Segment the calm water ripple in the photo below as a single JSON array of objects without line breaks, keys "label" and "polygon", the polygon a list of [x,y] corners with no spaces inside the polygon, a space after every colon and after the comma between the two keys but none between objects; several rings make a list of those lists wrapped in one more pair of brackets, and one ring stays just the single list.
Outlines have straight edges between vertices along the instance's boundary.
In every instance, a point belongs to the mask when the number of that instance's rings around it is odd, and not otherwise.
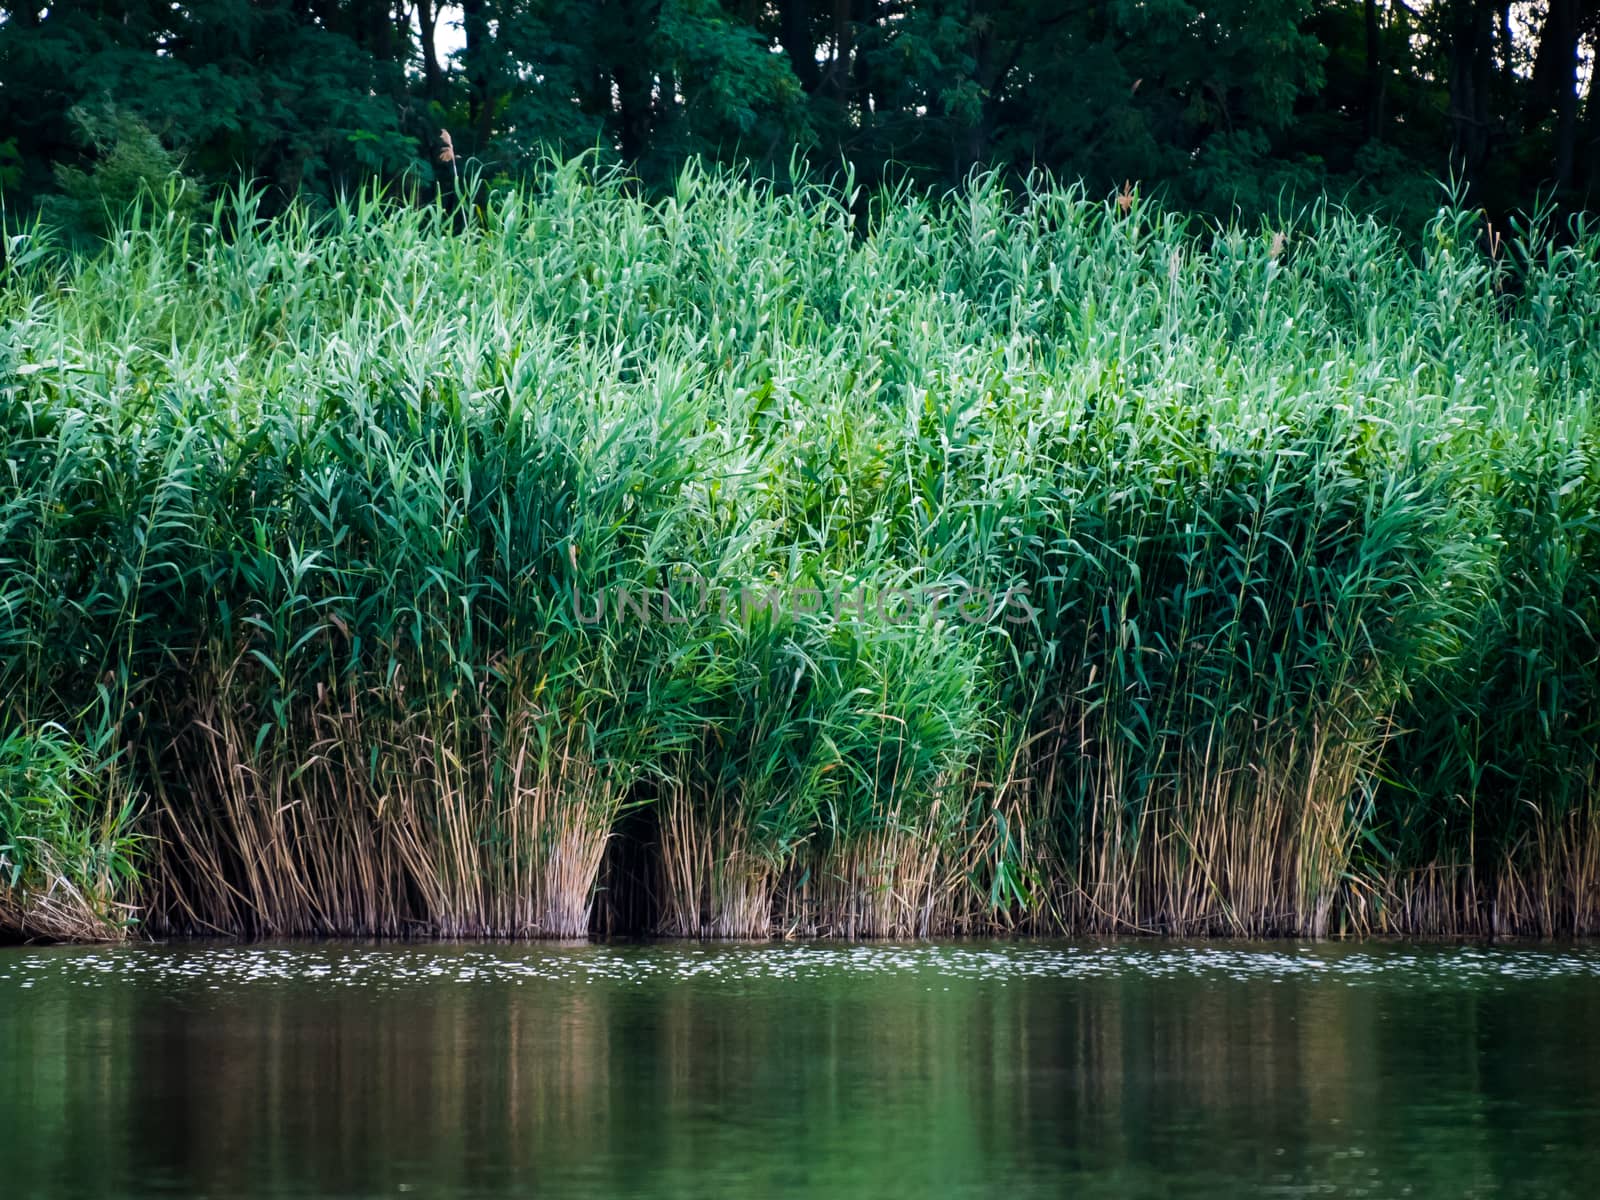
[{"label": "calm water ripple", "polygon": [[994,1196],[1591,1196],[1600,1147],[1600,947],[1144,942],[876,945],[196,944],[0,949],[0,1197],[118,1196]]}]

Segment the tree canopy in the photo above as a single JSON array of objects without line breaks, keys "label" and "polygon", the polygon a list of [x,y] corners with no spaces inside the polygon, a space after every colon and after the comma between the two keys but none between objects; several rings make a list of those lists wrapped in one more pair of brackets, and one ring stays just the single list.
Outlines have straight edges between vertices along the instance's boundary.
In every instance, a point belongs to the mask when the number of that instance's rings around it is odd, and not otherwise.
[{"label": "tree canopy", "polygon": [[686,155],[748,160],[779,177],[800,154],[824,166],[848,162],[863,181],[906,175],[938,184],[981,166],[1048,170],[1105,191],[1130,182],[1202,211],[1257,210],[1319,189],[1402,216],[1437,199],[1432,181],[1453,176],[1489,209],[1526,207],[1551,194],[1570,206],[1591,206],[1600,178],[1600,114],[1591,80],[1600,27],[1600,0],[1208,0],[469,0],[453,5],[430,0],[35,0],[0,5],[0,178],[11,209],[79,191],[100,172],[109,192],[162,157],[200,183],[249,176],[279,195],[333,192],[372,177],[428,188],[453,175],[439,138],[448,129],[456,161],[473,160],[490,176],[516,173],[542,154],[594,149],[627,164],[646,184],[668,180]]}]

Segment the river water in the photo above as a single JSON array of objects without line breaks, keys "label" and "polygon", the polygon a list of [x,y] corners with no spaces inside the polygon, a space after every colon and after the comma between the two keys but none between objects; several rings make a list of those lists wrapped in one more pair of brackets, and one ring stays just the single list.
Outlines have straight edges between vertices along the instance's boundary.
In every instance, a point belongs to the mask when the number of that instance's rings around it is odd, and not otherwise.
[{"label": "river water", "polygon": [[1600,948],[1141,943],[839,946],[269,944],[0,949],[0,1197],[574,1196],[1595,1197],[1600,1186]]}]

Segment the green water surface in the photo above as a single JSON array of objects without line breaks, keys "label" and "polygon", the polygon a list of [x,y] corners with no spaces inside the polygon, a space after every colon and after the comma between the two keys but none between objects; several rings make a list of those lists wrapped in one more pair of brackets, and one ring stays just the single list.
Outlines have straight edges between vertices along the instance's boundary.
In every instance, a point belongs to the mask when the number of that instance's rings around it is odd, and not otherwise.
[{"label": "green water surface", "polygon": [[294,1196],[975,1197],[1600,1196],[1600,950],[1584,948],[1150,944],[978,944],[894,946],[211,945],[0,949],[0,1197]]}]

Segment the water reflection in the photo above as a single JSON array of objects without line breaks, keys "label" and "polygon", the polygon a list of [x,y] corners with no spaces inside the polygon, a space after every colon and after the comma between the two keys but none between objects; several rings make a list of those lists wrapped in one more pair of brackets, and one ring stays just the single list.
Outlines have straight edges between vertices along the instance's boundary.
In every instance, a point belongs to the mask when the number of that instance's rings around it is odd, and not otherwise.
[{"label": "water reflection", "polygon": [[1590,950],[1133,946],[775,947],[169,947],[0,951],[0,1164],[6,1196],[282,1195],[927,1195],[1224,1196],[1254,1194],[1587,1196],[1600,1122],[1600,954]]}]

